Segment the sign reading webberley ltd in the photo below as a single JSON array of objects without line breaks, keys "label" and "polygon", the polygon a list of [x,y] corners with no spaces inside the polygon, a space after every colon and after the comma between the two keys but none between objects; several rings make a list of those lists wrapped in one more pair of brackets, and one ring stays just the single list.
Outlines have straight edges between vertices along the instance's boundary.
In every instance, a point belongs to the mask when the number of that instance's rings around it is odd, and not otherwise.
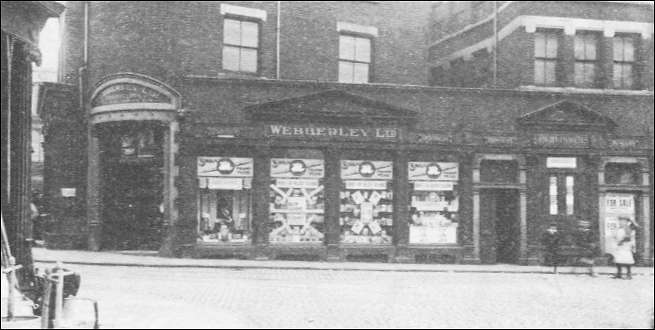
[{"label": "sign reading webberley ltd", "polygon": [[300,138],[354,140],[364,140],[369,141],[373,140],[396,141],[399,139],[399,132],[398,128],[388,127],[377,127],[329,126],[303,124],[301,125],[271,124],[266,126],[266,135],[270,137]]}]

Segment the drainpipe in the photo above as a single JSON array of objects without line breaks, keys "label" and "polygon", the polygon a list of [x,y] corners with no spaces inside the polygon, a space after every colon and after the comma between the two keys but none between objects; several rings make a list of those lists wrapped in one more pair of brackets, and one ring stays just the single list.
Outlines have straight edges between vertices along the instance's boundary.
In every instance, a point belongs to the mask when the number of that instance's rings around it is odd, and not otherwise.
[{"label": "drainpipe", "polygon": [[88,44],[89,34],[88,36],[89,28],[89,1],[84,1],[84,26],[83,55],[83,62],[82,66],[78,69],[79,91],[79,103],[80,109],[86,110],[85,104],[85,100],[86,86],[88,79]]},{"label": "drainpipe", "polygon": [[497,70],[498,64],[497,66],[498,58],[498,43],[497,10],[497,2],[493,0],[493,8],[494,12],[493,17],[494,44],[493,49],[493,88],[496,88],[497,84]]},{"label": "drainpipe", "polygon": [[281,36],[280,29],[281,21],[280,17],[281,11],[281,1],[277,1],[277,10],[276,37],[276,79],[281,79],[280,76],[280,34]]}]

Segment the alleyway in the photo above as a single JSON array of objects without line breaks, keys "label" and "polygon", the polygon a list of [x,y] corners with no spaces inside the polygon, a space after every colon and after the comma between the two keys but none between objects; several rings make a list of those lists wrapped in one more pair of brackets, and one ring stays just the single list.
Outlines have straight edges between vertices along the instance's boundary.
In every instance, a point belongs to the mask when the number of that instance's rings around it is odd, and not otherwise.
[{"label": "alleyway", "polygon": [[98,299],[100,306],[101,328],[173,328],[284,327],[335,328],[376,327],[409,328],[532,327],[601,328],[648,327],[652,315],[653,301],[653,275],[638,275],[631,281],[610,279],[606,276],[591,278],[584,275],[477,273],[449,273],[268,269],[225,269],[70,265],[83,276],[80,296]]}]

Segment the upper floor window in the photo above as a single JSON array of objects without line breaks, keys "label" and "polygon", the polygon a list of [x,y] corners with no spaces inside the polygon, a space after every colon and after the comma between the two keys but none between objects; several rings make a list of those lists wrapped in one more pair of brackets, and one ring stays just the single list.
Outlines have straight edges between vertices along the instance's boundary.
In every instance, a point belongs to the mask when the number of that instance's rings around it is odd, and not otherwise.
[{"label": "upper floor window", "polygon": [[576,33],[574,40],[574,54],[575,58],[574,73],[574,83],[576,86],[589,88],[596,87],[597,83],[598,47],[598,34],[590,32],[585,32],[581,33]]},{"label": "upper floor window", "polygon": [[635,47],[634,42],[634,38],[630,36],[622,36],[618,35],[613,38],[613,87],[620,89],[630,89],[634,88]]},{"label": "upper floor window", "polygon": [[224,70],[253,73],[258,72],[259,38],[259,24],[255,21],[235,19],[235,18],[224,18],[223,43],[222,62]]},{"label": "upper floor window", "polygon": [[371,63],[371,58],[372,40],[369,38],[345,34],[341,34],[339,40],[339,69],[338,75],[339,82],[348,83],[366,83],[370,81]]},{"label": "upper floor window", "polygon": [[559,33],[555,31],[537,31],[535,34],[535,44],[534,53],[535,57],[534,66],[534,74],[535,84],[540,85],[555,85],[557,82],[557,74]]}]

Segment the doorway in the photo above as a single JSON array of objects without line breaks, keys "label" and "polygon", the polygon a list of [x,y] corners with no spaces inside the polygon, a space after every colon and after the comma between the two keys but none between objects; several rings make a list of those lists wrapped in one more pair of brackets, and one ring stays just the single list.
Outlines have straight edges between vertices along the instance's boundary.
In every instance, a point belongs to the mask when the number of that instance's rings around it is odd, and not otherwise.
[{"label": "doorway", "polygon": [[161,208],[163,200],[163,182],[162,131],[155,126],[149,125],[105,126],[102,146],[101,167],[102,240],[102,249],[129,250],[156,250],[160,248],[163,236],[163,216]]},{"label": "doorway", "polygon": [[517,189],[485,189],[481,191],[481,216],[481,248],[480,255],[482,263],[506,263],[515,264],[519,262],[520,246],[519,198],[519,193]]}]

